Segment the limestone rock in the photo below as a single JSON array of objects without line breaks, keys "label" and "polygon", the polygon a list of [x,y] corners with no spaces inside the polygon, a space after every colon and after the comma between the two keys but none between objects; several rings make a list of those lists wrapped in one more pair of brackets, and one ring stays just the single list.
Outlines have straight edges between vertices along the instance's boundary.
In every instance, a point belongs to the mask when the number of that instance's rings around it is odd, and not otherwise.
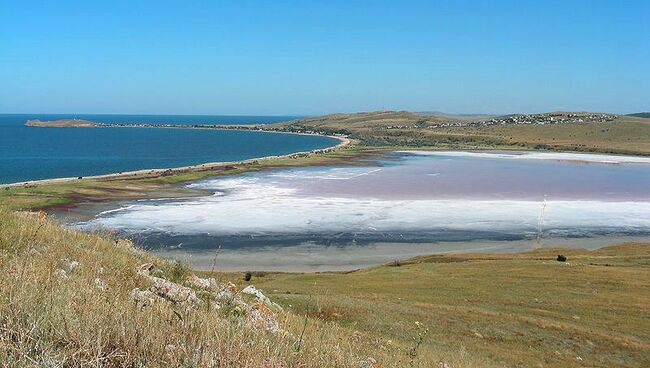
[{"label": "limestone rock", "polygon": [[253,285],[249,285],[241,291],[243,293],[255,296],[258,301],[258,302],[262,303],[268,307],[275,308],[282,310],[282,307],[277,304],[273,302],[254,286]]},{"label": "limestone rock", "polygon": [[239,292],[238,288],[229,281],[227,284],[219,286],[217,291],[214,294],[216,300],[222,302],[231,302],[237,299],[240,299]]},{"label": "limestone rock", "polygon": [[270,308],[265,305],[261,303],[254,303],[251,307],[246,316],[249,324],[255,328],[262,329],[275,334],[279,331],[279,325],[272,312]]},{"label": "limestone rock", "polygon": [[108,286],[106,282],[99,278],[95,278],[94,281],[95,286],[99,289],[103,291],[106,291],[108,288]]},{"label": "limestone rock", "polygon": [[368,357],[360,362],[360,368],[372,368],[376,367],[377,361],[373,358],[372,357]]},{"label": "limestone rock", "polygon": [[213,278],[202,278],[195,276],[197,275],[193,275],[185,280],[185,285],[195,288],[200,289],[212,291],[217,291],[219,287],[217,281]]},{"label": "limestone rock", "polygon": [[130,292],[129,297],[134,300],[137,306],[142,308],[151,306],[157,303],[160,303],[165,301],[163,298],[148,290],[143,290],[136,288]]},{"label": "limestone rock", "polygon": [[80,267],[80,263],[78,261],[74,260],[70,260],[66,258],[61,259],[65,265],[65,268],[69,271],[71,272]]},{"label": "limestone rock", "polygon": [[61,269],[56,269],[53,274],[55,278],[59,281],[62,281],[68,278],[68,276],[65,270]]},{"label": "limestone rock", "polygon": [[198,306],[200,301],[192,289],[158,277],[148,277],[152,282],[150,290],[160,296],[174,303],[190,308]]}]

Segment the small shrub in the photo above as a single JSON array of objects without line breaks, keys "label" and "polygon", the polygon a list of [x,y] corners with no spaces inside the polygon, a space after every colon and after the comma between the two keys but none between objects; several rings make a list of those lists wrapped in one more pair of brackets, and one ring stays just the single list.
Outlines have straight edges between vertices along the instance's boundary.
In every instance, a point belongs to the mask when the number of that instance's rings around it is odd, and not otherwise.
[{"label": "small shrub", "polygon": [[246,272],[244,276],[244,280],[247,282],[249,282],[251,280],[252,276],[251,272]]},{"label": "small shrub", "polygon": [[557,261],[561,262],[565,262],[567,260],[566,256],[562,255],[558,255],[557,257]]}]

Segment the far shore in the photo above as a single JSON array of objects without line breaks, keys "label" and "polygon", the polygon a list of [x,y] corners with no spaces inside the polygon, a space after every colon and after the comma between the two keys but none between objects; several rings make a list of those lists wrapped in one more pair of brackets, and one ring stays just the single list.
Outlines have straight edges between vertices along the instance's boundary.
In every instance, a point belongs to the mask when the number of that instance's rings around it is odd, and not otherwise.
[{"label": "far shore", "polygon": [[[229,128],[225,126],[214,127],[202,126],[193,126],[165,125],[157,126],[153,125],[146,128],[165,129],[194,129],[217,130],[254,131],[266,133],[302,135],[307,136],[318,136],[336,139],[340,142],[335,146],[307,151],[296,152],[283,155],[266,156],[236,161],[229,161],[211,162],[179,167],[143,169],[139,170],[80,177],[69,177],[33,180],[20,182],[0,184],[0,188],[16,187],[34,185],[59,184],[87,179],[102,180],[154,178],[178,174],[207,171],[222,168],[226,166],[246,164],[261,161],[267,161],[285,158],[291,158],[310,154],[328,152],[345,147],[354,142],[346,137],[313,133],[291,132],[257,129],[246,129],[238,125]],[[45,122],[29,120],[25,125],[35,127],[70,128],[101,128],[107,126],[79,119],[80,125],[70,125],[66,123],[75,120],[63,120],[51,122]],[[109,127],[129,128],[142,128],[136,124],[133,127],[123,124]],[[251,127],[260,127],[256,125]]]}]

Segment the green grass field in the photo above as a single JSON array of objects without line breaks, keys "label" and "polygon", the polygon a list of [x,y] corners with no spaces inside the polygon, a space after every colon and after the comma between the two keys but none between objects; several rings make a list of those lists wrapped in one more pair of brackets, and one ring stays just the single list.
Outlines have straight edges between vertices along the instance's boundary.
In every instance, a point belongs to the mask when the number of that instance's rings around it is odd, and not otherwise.
[{"label": "green grass field", "polygon": [[[364,340],[396,354],[409,348],[418,332],[417,322],[429,330],[419,352],[422,359],[433,364],[442,361],[453,367],[525,366],[580,367],[641,367],[650,365],[650,244],[630,244],[604,248],[596,251],[557,249],[542,249],[528,253],[499,255],[482,254],[427,256],[404,262],[399,266],[382,266],[349,273],[297,274],[271,274],[253,278],[253,282],[285,305],[291,305],[294,311],[336,323],[348,329],[361,331]],[[567,255],[568,262],[555,261],[557,254]]]},{"label": "green grass field", "polygon": [[[348,273],[268,275],[252,280],[275,298],[293,306],[295,310],[338,323],[348,328],[371,333],[368,337],[388,349],[407,349],[417,332],[416,321],[430,329],[420,352],[430,362],[442,361],[454,366],[531,366],[580,367],[648,366],[650,360],[650,244],[631,244],[606,248],[592,252],[582,250],[546,249],[515,255],[451,255],[422,257],[397,267],[384,266]],[[554,260],[558,253],[568,255],[567,263]]]}]

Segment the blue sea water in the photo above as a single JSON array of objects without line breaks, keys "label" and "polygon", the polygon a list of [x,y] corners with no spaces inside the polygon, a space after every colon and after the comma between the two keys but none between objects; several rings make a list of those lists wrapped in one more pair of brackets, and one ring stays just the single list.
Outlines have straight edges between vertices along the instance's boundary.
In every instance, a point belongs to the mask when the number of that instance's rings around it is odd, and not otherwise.
[{"label": "blue sea water", "polygon": [[99,122],[116,123],[179,124],[266,124],[296,118],[289,116],[210,116],[96,115],[0,114],[0,184],[40,179],[96,175],[144,169],[184,166],[208,162],[233,161],[272,155],[279,155],[333,146],[338,141],[326,137],[239,131],[196,130],[190,129],[119,128],[40,128],[23,126],[27,119],[51,120],[71,117]]}]

